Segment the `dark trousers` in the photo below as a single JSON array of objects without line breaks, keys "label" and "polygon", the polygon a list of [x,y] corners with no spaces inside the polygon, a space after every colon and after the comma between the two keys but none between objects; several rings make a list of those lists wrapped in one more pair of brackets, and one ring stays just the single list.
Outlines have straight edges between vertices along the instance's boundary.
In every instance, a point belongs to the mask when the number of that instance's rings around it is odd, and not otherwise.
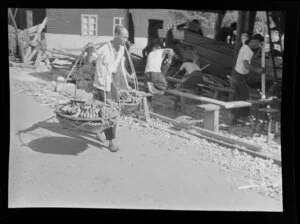
[{"label": "dark trousers", "polygon": [[[249,98],[249,90],[247,85],[247,81],[249,77],[249,76],[247,73],[246,75],[242,74],[239,73],[234,70],[234,72],[232,78],[232,85],[234,90],[233,99],[235,101],[240,101],[248,100]],[[248,107],[241,107],[243,108],[238,108],[232,109],[232,113],[235,119],[243,118],[246,117],[250,116],[250,108]]]},{"label": "dark trousers", "polygon": [[198,90],[199,89],[197,85],[198,83],[202,83],[203,81],[203,73],[202,75],[201,71],[195,71],[193,72],[192,72],[188,78],[183,82],[182,82],[180,86],[181,88],[185,88],[190,89],[190,88],[196,90],[196,89]]},{"label": "dark trousers", "polygon": [[[112,127],[108,127],[110,128],[104,130],[105,136],[106,136],[106,140],[111,140],[115,139],[116,135],[116,125],[115,123]],[[96,87],[94,91],[93,98],[94,100],[98,100],[104,102],[104,90],[96,89]],[[111,92],[107,92],[106,90],[106,99],[112,99],[112,95]]]},{"label": "dark trousers", "polygon": [[[160,91],[163,91],[167,89],[167,82],[165,77],[162,73],[154,72],[147,72],[146,74],[145,72],[145,77],[144,82],[146,89],[147,93],[148,92],[147,87],[147,82],[153,82],[156,89]],[[151,105],[152,101],[152,97],[150,95],[147,99],[150,105]]]}]

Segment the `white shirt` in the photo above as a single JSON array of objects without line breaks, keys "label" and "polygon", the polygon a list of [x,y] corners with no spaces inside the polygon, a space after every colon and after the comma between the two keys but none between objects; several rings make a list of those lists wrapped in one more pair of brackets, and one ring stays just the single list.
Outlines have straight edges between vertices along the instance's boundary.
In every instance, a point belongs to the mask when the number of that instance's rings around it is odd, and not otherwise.
[{"label": "white shirt", "polygon": [[165,49],[157,49],[155,50],[150,52],[147,57],[147,63],[145,69],[145,73],[150,72],[161,72],[161,68],[163,59],[163,53]]},{"label": "white shirt", "polygon": [[189,75],[195,71],[201,71],[200,67],[196,64],[191,62],[185,62],[181,65],[180,70],[180,71],[184,69]]},{"label": "white shirt", "polygon": [[125,77],[126,81],[127,81],[125,70],[124,61],[125,63],[124,50],[124,46],[120,46],[120,48],[117,54],[117,56],[115,59],[114,51],[112,46],[110,42],[107,43],[102,46],[101,46],[93,56],[97,57],[96,63],[97,63],[93,85],[97,88],[102,90],[111,91],[112,75],[118,71],[119,72]]},{"label": "white shirt", "polygon": [[249,72],[249,70],[245,68],[243,61],[246,60],[251,64],[251,60],[253,56],[254,53],[246,43],[245,45],[243,45],[239,51],[235,68],[236,71],[241,74],[248,74]]}]

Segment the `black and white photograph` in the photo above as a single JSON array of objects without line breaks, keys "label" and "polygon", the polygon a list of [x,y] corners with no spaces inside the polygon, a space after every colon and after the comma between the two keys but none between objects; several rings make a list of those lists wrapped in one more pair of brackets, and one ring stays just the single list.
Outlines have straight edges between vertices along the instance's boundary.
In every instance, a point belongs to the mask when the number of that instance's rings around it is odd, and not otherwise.
[{"label": "black and white photograph", "polygon": [[286,20],[287,14],[285,10],[226,10],[126,8],[8,8],[9,86],[10,117],[8,185],[8,208],[87,208],[219,211],[283,212],[282,135],[282,82],[284,62]]}]

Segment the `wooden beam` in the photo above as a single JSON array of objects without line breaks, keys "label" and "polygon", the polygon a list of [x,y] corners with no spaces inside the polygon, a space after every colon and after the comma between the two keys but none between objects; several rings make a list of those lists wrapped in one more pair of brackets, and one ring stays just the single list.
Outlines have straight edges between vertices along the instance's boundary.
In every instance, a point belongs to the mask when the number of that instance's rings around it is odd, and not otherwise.
[{"label": "wooden beam", "polygon": [[213,99],[206,97],[204,97],[188,93],[186,93],[176,90],[172,89],[168,89],[164,92],[185,97],[191,99],[209,103],[215,104],[223,107],[227,109],[242,107],[247,107],[251,106],[251,103],[244,101],[236,101],[226,102]]},{"label": "wooden beam", "polygon": [[36,54],[38,53],[39,49],[37,48],[35,48],[26,59],[25,63],[30,63],[30,62],[35,55]]},{"label": "wooden beam", "polygon": [[[186,93],[176,90],[172,89],[168,89],[164,92],[180,96],[199,101],[204,102],[215,104],[223,107],[227,109],[237,108],[242,107],[248,107],[252,105],[251,102],[243,101],[236,101],[226,102],[213,99],[196,95],[190,93]],[[138,82],[138,84],[140,87],[144,87],[144,85],[142,82]],[[128,82],[134,82],[129,79]]]},{"label": "wooden beam", "polygon": [[14,16],[14,20],[15,19],[18,11],[18,8],[16,8],[13,16]]},{"label": "wooden beam", "polygon": [[[213,140],[222,141],[228,144],[234,145],[235,146],[245,147],[250,150],[253,151],[261,151],[262,147],[261,146],[248,143],[244,142],[240,140],[233,139],[218,133],[197,127],[193,126],[189,126],[191,130],[192,129],[198,131],[203,137],[207,137],[212,139]],[[161,115],[151,112],[150,113],[150,117],[159,119],[166,122],[171,123],[174,125],[185,129],[186,127],[187,126],[182,124],[182,123],[175,120],[171,118]]]},{"label": "wooden beam", "polygon": [[[281,157],[273,153],[268,153],[258,152],[261,150],[261,146],[255,145],[254,145],[237,140],[228,138],[228,137],[206,130],[193,126],[188,126],[195,130],[199,132],[199,134],[194,133],[187,130],[185,130],[188,134],[199,137],[200,138],[204,138],[208,140],[209,141],[216,143],[225,147],[236,149],[243,152],[250,154],[250,155],[264,159],[272,159],[276,164],[281,166]],[[150,116],[153,118],[157,118],[165,122],[171,123],[175,125],[185,129],[188,125],[183,125],[183,124],[165,116],[150,112]],[[169,130],[165,130],[169,132],[171,131]],[[187,137],[181,136],[182,137],[186,138]]]}]

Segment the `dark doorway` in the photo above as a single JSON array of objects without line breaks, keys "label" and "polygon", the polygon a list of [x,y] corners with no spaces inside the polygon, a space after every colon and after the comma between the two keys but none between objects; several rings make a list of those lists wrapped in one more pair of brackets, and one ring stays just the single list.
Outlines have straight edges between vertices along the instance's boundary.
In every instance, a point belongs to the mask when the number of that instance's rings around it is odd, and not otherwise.
[{"label": "dark doorway", "polygon": [[[38,8],[18,8],[15,18],[15,20],[17,24],[18,29],[20,29],[22,30],[39,24],[42,23],[46,16],[46,9]],[[43,31],[41,32],[46,32],[46,26]],[[15,10],[17,9],[13,9],[13,13],[15,13]]]},{"label": "dark doorway", "polygon": [[163,27],[163,20],[159,20],[149,19],[148,34],[148,43],[152,41],[154,39],[158,37],[158,29],[162,29]]}]

